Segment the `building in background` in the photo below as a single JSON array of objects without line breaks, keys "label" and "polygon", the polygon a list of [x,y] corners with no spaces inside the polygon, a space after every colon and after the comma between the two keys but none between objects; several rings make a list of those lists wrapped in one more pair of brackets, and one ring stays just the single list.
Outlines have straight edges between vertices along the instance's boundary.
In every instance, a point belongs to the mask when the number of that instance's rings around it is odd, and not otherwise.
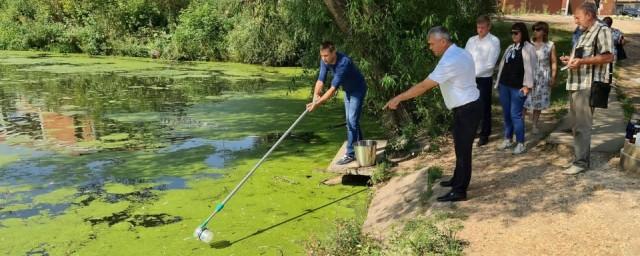
[{"label": "building in background", "polygon": [[[501,7],[502,12],[506,14],[530,12],[535,13],[558,14],[571,15],[573,9],[585,1],[586,0],[497,0]],[[599,15],[604,15],[602,16],[619,14],[622,9],[626,7],[632,7],[636,8],[640,7],[640,0],[597,0],[596,3],[599,4]]]},{"label": "building in background", "polygon": [[616,13],[620,13],[621,12],[623,8],[640,8],[640,0],[617,0],[616,3]]}]

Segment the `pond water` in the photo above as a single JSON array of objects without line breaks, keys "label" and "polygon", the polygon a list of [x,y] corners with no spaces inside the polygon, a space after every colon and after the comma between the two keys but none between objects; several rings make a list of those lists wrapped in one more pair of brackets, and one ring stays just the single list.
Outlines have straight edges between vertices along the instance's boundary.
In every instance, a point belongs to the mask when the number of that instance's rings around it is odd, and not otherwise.
[{"label": "pond water", "polygon": [[[226,207],[209,225],[215,236],[209,246],[192,238],[193,231],[289,126],[303,112],[313,81],[296,68],[276,68],[228,63],[175,63],[132,58],[94,57],[28,52],[0,52],[0,245],[0,255],[297,255],[304,254],[304,243],[311,236],[322,237],[332,229],[334,220],[362,215],[366,210],[368,188],[361,186],[325,186],[320,182],[333,175],[323,172],[346,136],[342,124],[344,112],[340,98],[307,116]],[[365,135],[376,136],[373,121],[364,117]]]}]

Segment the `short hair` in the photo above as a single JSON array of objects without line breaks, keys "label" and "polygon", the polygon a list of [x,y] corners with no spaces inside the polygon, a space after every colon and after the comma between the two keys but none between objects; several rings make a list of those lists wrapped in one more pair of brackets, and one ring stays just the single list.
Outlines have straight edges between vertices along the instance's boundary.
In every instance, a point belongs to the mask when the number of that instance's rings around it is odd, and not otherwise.
[{"label": "short hair", "polygon": [[320,49],[323,50],[327,50],[327,49],[332,52],[336,50],[335,45],[333,42],[329,41],[323,41],[320,46]]},{"label": "short hair", "polygon": [[608,16],[602,19],[602,21],[608,25],[610,28],[612,25],[613,21],[611,17]]},{"label": "short hair", "polygon": [[549,31],[549,27],[548,23],[539,21],[541,22],[537,22],[532,25],[532,30],[541,29],[544,33],[543,40],[544,42],[548,42]]},{"label": "short hair", "polygon": [[579,6],[578,6],[576,10],[581,10],[588,14],[595,19],[596,17],[597,19],[597,7],[594,2],[589,1],[585,1]]},{"label": "short hair", "polygon": [[523,44],[528,41],[530,37],[529,36],[528,29],[525,23],[521,22],[517,22],[512,25],[511,29],[519,31],[521,35],[521,42],[519,43]]},{"label": "short hair", "polygon": [[432,27],[428,32],[428,37],[429,39],[432,35],[437,37],[438,38],[444,39],[448,42],[451,42],[451,36],[449,32],[445,27],[439,26],[434,26],[436,27]]},{"label": "short hair", "polygon": [[489,16],[485,15],[480,15],[476,20],[476,24],[484,24],[491,25],[491,20]]}]

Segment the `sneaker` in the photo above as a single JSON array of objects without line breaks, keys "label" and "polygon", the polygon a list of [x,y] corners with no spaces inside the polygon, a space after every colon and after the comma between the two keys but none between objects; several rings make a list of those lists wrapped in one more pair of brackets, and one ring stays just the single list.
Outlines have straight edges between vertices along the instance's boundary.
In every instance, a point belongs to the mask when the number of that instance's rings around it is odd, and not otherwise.
[{"label": "sneaker", "polygon": [[511,140],[505,139],[501,145],[500,144],[499,149],[504,150],[509,148],[513,146],[513,142],[512,144]]},{"label": "sneaker", "polygon": [[344,157],[340,159],[337,163],[339,165],[345,165],[354,161],[355,159],[356,158],[346,155],[344,156],[342,156]]},{"label": "sneaker", "polygon": [[517,144],[514,149],[513,152],[514,155],[521,154],[525,152],[526,150],[526,148],[523,143],[517,143]]},{"label": "sneaker", "polygon": [[572,165],[572,166],[568,168],[563,171],[563,174],[570,175],[575,175],[580,173],[584,171],[586,169],[575,165]]}]

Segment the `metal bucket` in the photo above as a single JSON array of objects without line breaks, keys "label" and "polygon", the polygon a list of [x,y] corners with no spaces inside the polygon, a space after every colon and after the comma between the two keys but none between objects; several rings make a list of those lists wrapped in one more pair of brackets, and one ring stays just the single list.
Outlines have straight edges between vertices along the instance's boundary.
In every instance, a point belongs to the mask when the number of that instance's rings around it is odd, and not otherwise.
[{"label": "metal bucket", "polygon": [[357,161],[360,166],[371,166],[375,165],[377,149],[377,142],[374,140],[360,140],[362,141],[357,141],[354,145],[355,157]]}]

